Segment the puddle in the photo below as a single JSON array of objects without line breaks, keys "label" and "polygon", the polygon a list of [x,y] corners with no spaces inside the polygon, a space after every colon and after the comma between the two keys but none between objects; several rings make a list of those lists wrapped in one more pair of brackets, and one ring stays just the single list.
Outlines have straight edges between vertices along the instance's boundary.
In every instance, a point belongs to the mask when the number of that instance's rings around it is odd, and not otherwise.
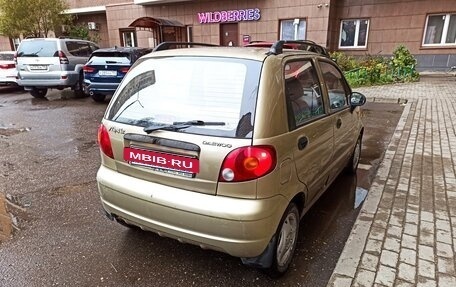
[{"label": "puddle", "polygon": [[32,129],[27,127],[25,128],[16,128],[0,127],[0,135],[3,136],[10,136],[24,132],[30,131]]},{"label": "puddle", "polygon": [[368,190],[364,188],[360,187],[356,187],[355,194],[354,209],[357,209],[364,201],[368,193]]}]

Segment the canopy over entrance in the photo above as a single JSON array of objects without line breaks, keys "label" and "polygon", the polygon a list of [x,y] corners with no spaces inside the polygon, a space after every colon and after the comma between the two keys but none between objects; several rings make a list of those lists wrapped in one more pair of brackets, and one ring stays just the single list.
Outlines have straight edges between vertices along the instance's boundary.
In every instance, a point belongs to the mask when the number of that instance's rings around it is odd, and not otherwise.
[{"label": "canopy over entrance", "polygon": [[178,21],[169,19],[162,18],[142,17],[141,17],[132,22],[128,27],[147,28],[151,29],[156,28],[162,26],[181,27],[185,27],[183,24]]},{"label": "canopy over entrance", "polygon": [[146,17],[142,17],[133,21],[128,27],[133,27],[138,30],[148,31],[152,32],[153,36],[148,38],[149,42],[149,46],[154,47],[160,43],[166,41],[175,41],[179,42],[186,41],[186,28],[183,24],[176,20],[161,18]]}]

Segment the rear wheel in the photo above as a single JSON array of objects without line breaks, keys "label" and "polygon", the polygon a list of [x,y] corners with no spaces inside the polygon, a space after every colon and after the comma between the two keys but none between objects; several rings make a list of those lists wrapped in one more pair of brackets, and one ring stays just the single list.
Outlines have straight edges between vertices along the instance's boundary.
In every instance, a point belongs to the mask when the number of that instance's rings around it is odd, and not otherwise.
[{"label": "rear wheel", "polygon": [[105,95],[101,94],[95,94],[95,93],[91,96],[92,98],[95,102],[104,102],[104,101],[106,97]]},{"label": "rear wheel", "polygon": [[46,88],[32,88],[34,89],[30,90],[30,94],[35,98],[44,98],[46,96],[48,89]]},{"label": "rear wheel", "polygon": [[275,237],[277,238],[274,247],[271,267],[265,270],[268,275],[274,278],[282,276],[288,269],[293,257],[296,247],[298,236],[300,217],[298,209],[295,203],[291,202],[287,208],[283,216]]},{"label": "rear wheel", "polygon": [[361,152],[361,144],[362,138],[360,135],[357,141],[351,157],[348,163],[346,169],[349,174],[356,174],[356,173],[359,163]]},{"label": "rear wheel", "polygon": [[83,82],[84,80],[83,73],[80,73],[79,76],[78,82],[76,84],[74,88],[74,93],[75,97],[82,97],[86,96],[83,89]]}]

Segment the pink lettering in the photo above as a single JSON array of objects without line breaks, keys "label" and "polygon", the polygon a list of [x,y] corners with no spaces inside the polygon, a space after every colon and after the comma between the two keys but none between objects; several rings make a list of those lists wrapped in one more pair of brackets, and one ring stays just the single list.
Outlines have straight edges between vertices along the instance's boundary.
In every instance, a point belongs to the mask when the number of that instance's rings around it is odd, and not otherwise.
[{"label": "pink lettering", "polygon": [[198,13],[198,16],[200,24],[207,23],[208,23],[208,18],[210,21],[210,13],[208,12],[204,13]]},{"label": "pink lettering", "polygon": [[228,17],[227,15],[227,11],[222,11],[221,14],[221,22],[227,22]]},{"label": "pink lettering", "polygon": [[213,16],[212,22],[217,23],[221,21],[221,13],[219,12],[215,12],[214,11]]},{"label": "pink lettering", "polygon": [[239,17],[240,19],[245,21],[246,19],[247,21],[246,15],[246,11],[244,10],[239,10]]},{"label": "pink lettering", "polygon": [[236,21],[240,21],[239,16],[239,11],[238,10],[234,10],[233,13],[233,17],[235,20]]}]

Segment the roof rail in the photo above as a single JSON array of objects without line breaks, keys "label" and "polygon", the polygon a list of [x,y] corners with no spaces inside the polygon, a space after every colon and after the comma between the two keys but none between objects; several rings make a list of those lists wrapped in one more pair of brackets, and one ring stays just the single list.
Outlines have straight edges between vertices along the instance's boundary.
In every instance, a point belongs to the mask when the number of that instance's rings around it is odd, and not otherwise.
[{"label": "roof rail", "polygon": [[330,56],[328,52],[325,48],[320,45],[315,43],[315,42],[308,40],[279,40],[273,44],[267,54],[270,55],[275,55],[282,54],[283,52],[283,48],[284,44],[295,44],[299,45],[295,49],[307,51],[314,52],[327,57],[331,57]]},{"label": "roof rail", "polygon": [[189,42],[175,42],[169,41],[171,42],[163,42],[156,46],[152,51],[153,52],[164,50],[173,49],[173,45],[175,49],[178,46],[185,46],[190,47],[195,46],[199,46],[214,47],[219,45],[205,43]]}]

